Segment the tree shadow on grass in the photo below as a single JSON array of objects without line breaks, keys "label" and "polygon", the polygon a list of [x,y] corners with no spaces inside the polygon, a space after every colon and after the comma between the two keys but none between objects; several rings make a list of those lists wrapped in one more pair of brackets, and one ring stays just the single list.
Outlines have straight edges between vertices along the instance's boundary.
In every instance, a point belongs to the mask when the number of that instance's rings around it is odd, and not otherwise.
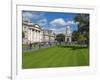
[{"label": "tree shadow on grass", "polygon": [[67,45],[65,46],[61,45],[63,46],[59,46],[57,47],[65,48],[69,48],[73,50],[83,49],[87,49],[89,47],[85,46],[81,46],[83,45],[78,46],[74,45]]}]

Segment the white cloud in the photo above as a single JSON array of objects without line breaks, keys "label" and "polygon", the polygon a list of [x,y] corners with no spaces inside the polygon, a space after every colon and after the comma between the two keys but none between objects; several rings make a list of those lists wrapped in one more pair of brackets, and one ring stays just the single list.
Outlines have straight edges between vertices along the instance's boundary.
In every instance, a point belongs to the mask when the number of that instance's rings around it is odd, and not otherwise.
[{"label": "white cloud", "polygon": [[33,16],[31,13],[27,12],[23,12],[23,17],[22,15],[23,19],[24,20],[28,20],[29,21]]},{"label": "white cloud", "polygon": [[32,18],[38,20],[36,19],[41,19],[42,16],[43,18],[43,13],[38,12],[34,12],[26,11],[27,12],[23,12],[23,20],[31,20]]},{"label": "white cloud", "polygon": [[69,26],[74,25],[77,23],[73,20],[66,20],[66,21],[62,18],[56,18],[58,19],[54,19],[54,20],[50,22],[51,26],[52,29],[50,30],[53,30],[56,34],[61,33],[65,34],[65,30],[67,25],[71,25]]},{"label": "white cloud", "polygon": [[54,29],[56,28],[49,29],[51,30],[57,34],[61,33],[65,34],[65,28],[63,27],[64,28],[60,28]]},{"label": "white cloud", "polygon": [[50,22],[50,26],[48,28],[47,26],[48,24],[48,20],[45,18],[43,18],[39,20],[38,19],[37,24],[39,24],[41,26],[43,27],[41,28],[45,27],[46,29],[46,27],[49,29],[54,31],[52,32],[55,32],[57,34],[61,33],[65,34],[66,26],[68,25],[72,25],[77,24],[72,20],[68,20],[65,22],[66,21],[62,18],[60,18],[54,19],[54,20]]},{"label": "white cloud", "polygon": [[47,19],[46,18],[42,18],[44,19],[39,19],[41,20],[37,21],[37,25],[38,24],[41,26],[46,26],[47,24]]},{"label": "white cloud", "polygon": [[30,12],[23,12],[23,17],[29,17],[29,18],[33,16]]},{"label": "white cloud", "polygon": [[64,19],[60,18],[56,18],[58,19],[55,19],[49,23],[53,26],[65,26],[66,25],[66,21],[65,23]]},{"label": "white cloud", "polygon": [[63,25],[63,27],[67,25],[71,25],[78,24],[73,20],[68,20],[66,21],[62,18],[56,18],[58,19],[54,19],[54,20],[50,22],[50,25],[55,27],[59,26],[57,27],[62,27]]},{"label": "white cloud", "polygon": [[72,20],[70,20],[66,22],[67,25],[71,25],[74,24],[72,25],[76,24],[76,22]]}]

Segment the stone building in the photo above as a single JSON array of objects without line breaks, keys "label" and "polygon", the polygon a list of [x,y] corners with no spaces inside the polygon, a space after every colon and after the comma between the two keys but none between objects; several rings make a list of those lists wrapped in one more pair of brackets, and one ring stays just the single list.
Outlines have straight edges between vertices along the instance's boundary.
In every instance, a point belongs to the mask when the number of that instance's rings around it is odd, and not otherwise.
[{"label": "stone building", "polygon": [[66,43],[71,43],[72,41],[72,32],[70,26],[68,26],[66,27],[65,40]]},{"label": "stone building", "polygon": [[52,32],[54,31],[45,29],[43,31],[43,42],[54,42],[55,40],[55,33]]},{"label": "stone building", "polygon": [[23,21],[22,26],[22,32],[24,33],[24,37],[22,39],[22,43],[24,44],[35,43],[39,43],[43,42],[47,43],[50,42],[54,42],[55,40],[55,35],[52,30],[46,30],[45,28],[45,30],[40,27],[39,25],[35,24],[34,24],[31,22]]}]

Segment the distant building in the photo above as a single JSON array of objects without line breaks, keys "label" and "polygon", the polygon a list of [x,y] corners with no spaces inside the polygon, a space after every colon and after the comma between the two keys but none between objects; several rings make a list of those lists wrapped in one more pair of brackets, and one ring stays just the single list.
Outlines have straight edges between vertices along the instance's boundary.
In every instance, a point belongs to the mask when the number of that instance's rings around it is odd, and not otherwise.
[{"label": "distant building", "polygon": [[43,42],[54,42],[55,40],[55,33],[52,32],[54,31],[45,29],[43,31]]},{"label": "distant building", "polygon": [[43,42],[47,43],[48,42],[54,42],[55,40],[55,35],[52,30],[46,30],[45,28],[45,30],[40,27],[39,25],[35,24],[34,24],[31,22],[23,21],[22,26],[22,30],[25,36],[24,37],[22,40],[23,44],[35,43],[39,43]]},{"label": "distant building", "polygon": [[68,26],[66,27],[65,40],[66,43],[71,43],[72,41],[72,32],[70,26]]}]

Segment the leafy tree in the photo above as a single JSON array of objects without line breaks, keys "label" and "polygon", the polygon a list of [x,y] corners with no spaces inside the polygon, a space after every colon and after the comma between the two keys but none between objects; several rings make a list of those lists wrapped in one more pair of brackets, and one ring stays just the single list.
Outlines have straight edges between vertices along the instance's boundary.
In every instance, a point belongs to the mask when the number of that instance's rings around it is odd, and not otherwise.
[{"label": "leafy tree", "polygon": [[56,39],[59,43],[61,46],[61,44],[65,39],[65,35],[63,34],[59,34],[57,35],[55,41]]},{"label": "leafy tree", "polygon": [[79,39],[78,39],[80,44],[84,44],[86,40],[86,37],[82,34],[83,35],[79,35]]},{"label": "leafy tree", "polygon": [[77,41],[78,39],[79,34],[78,31],[74,31],[72,34],[72,41]]},{"label": "leafy tree", "polygon": [[[74,18],[75,22],[76,22],[80,23],[78,25],[78,29],[77,34],[78,32],[78,37],[82,36],[81,37],[83,36],[83,34],[85,39],[83,40],[85,40],[87,45],[89,44],[89,14],[79,14]],[[79,39],[81,38],[77,38]],[[79,41],[81,40],[77,40]]]}]

